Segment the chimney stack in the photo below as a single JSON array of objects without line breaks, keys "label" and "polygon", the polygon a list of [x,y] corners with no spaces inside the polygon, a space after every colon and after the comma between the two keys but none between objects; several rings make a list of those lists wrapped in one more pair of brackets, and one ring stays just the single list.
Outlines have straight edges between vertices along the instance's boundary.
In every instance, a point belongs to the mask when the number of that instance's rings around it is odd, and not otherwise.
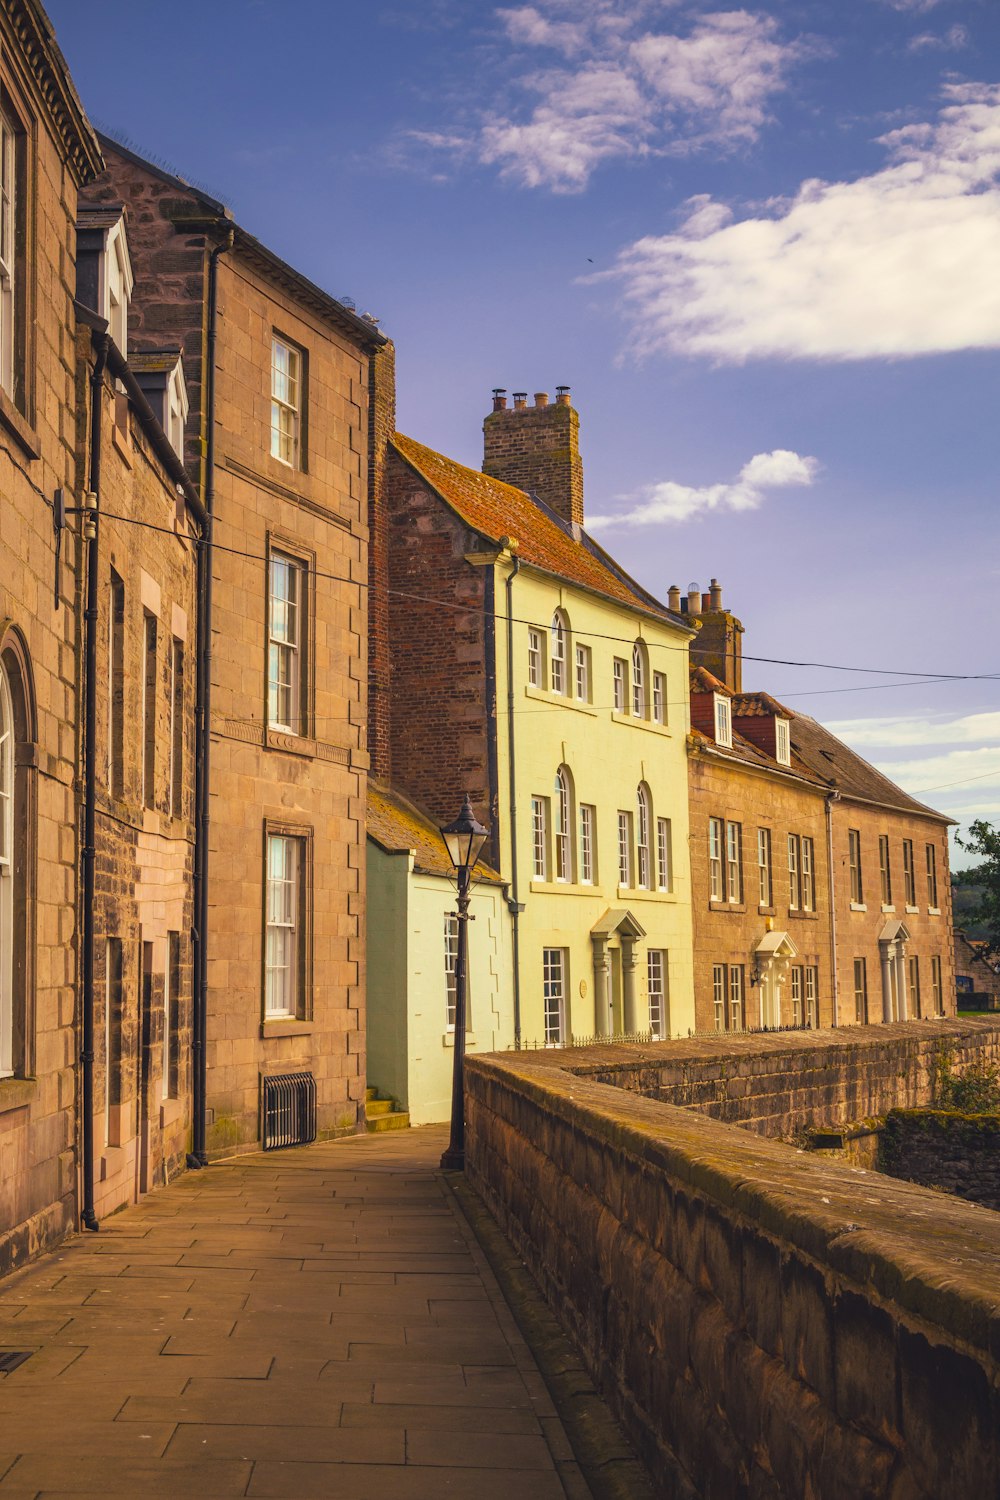
[{"label": "chimney stack", "polygon": [[701,610],[702,595],[699,586],[695,581],[689,584],[687,596],[687,613],[692,614],[699,614]]},{"label": "chimney stack", "polygon": [[493,409],[484,422],[484,473],[539,497],[566,522],[583,525],[583,475],[579,447],[579,416],[570,403],[570,387],[558,385],[554,404],[545,391],[534,392],[534,407],[527,407],[527,392],[514,392],[512,410],[506,407],[506,392],[500,387],[493,391]]},{"label": "chimney stack", "polygon": [[681,597],[678,585],[671,585],[668,591],[668,608],[675,613],[681,613]]},{"label": "chimney stack", "polygon": [[743,625],[722,603],[722,588],[717,579],[712,578],[709,593],[699,596],[693,584],[692,591],[699,602],[692,606],[690,592],[687,603],[687,613],[701,625],[698,635],[690,644],[690,659],[693,664],[703,666],[735,693],[742,692],[742,643]]},{"label": "chimney stack", "polygon": [[717,579],[713,578],[710,585],[710,607],[713,611],[722,609],[722,589]]}]

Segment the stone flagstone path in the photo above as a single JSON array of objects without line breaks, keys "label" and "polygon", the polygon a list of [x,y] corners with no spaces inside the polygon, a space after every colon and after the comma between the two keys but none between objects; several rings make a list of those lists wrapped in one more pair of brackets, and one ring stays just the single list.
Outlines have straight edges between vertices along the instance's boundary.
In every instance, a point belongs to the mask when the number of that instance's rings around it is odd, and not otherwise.
[{"label": "stone flagstone path", "polygon": [[587,1490],[545,1386],[478,1245],[435,1166],[446,1137],[436,1128],[250,1156],[189,1174],[0,1284],[0,1351],[31,1350],[31,1357],[0,1380],[0,1500],[106,1497],[334,1497],[338,1500],[428,1500],[451,1496],[487,1500],[582,1500]]}]

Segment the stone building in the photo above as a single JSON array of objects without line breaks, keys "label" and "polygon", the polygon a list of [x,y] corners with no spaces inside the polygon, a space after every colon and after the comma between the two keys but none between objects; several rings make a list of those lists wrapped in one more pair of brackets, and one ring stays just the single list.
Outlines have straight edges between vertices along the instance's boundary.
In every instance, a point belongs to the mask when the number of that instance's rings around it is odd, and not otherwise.
[{"label": "stone building", "polygon": [[954,932],[956,1003],[962,1010],[1000,1011],[1000,963],[989,956],[984,942],[969,935],[957,927]]},{"label": "stone building", "polygon": [[81,551],[76,517],[64,531],[53,526],[60,504],[77,508],[74,228],[78,195],[101,169],[101,153],[43,12],[32,0],[6,0],[0,8],[0,217],[0,710],[0,1273],[9,1269],[74,1227],[77,1200],[76,1143],[78,1084],[77,806],[79,622],[74,604]]},{"label": "stone building", "polygon": [[[171,346],[183,353],[188,409],[183,425],[185,454],[212,519],[210,583],[211,630],[201,638],[211,730],[199,738],[199,767],[208,769],[208,793],[196,786],[199,837],[208,864],[195,872],[203,908],[196,908],[194,958],[195,1154],[208,1156],[250,1147],[260,1139],[277,1075],[293,1075],[294,1135],[309,1133],[309,1098],[314,1087],[320,1136],[358,1128],[365,1088],[363,934],[365,893],[367,466],[369,359],[385,341],[373,324],[324,293],[236,224],[223,205],[109,140],[102,140],[108,168],[96,191],[100,201],[125,203],[134,280],[129,339],[150,357]],[[204,1098],[197,1094],[200,1066],[206,1072]],[[170,391],[163,395],[168,427],[172,420]]]},{"label": "stone building", "polygon": [[722,604],[721,590],[714,579],[710,593],[670,591],[670,599],[700,628],[692,650],[690,762],[691,825],[697,1025],[702,1030],[768,1026],[858,1024],[955,1014],[947,834],[950,820],[909,796],[809,716],[791,711],[765,693],[742,691],[741,624]]},{"label": "stone building", "polygon": [[[516,392],[512,409],[501,391],[485,421],[484,472],[473,471],[397,432],[388,443],[372,516],[372,747],[377,774],[443,824],[456,815],[466,791],[492,834],[491,862],[509,884],[513,931],[513,1005],[516,1036],[526,1044],[558,1044],[583,1036],[646,1032],[666,1038],[693,1027],[686,747],[689,626],[627,576],[585,532],[577,415],[562,387],[553,403],[541,392],[532,407]],[[383,390],[376,417],[387,432],[391,392]]]}]

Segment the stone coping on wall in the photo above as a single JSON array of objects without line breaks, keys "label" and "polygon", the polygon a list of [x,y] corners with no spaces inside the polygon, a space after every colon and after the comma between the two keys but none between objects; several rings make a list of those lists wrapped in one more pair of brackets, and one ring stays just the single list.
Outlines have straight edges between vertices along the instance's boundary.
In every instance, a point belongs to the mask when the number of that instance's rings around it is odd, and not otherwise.
[{"label": "stone coping on wall", "polygon": [[[686,1063],[761,1064],[796,1051],[823,1052],[831,1066],[859,1049],[905,1050],[923,1035],[969,1044],[997,1042],[997,1024],[980,1022],[946,1020],[879,1027],[876,1036],[825,1032],[742,1037],[649,1044],[467,1057],[468,1160],[476,1180],[478,1110],[507,1118],[518,1094],[537,1109],[540,1122],[549,1114],[569,1126],[584,1144],[588,1136],[685,1185],[805,1254],[834,1274],[984,1353],[989,1360],[1000,1360],[1000,1215],[960,1199],[807,1153],[693,1111],[595,1080],[593,1075],[658,1063],[671,1068]],[[608,1205],[623,1223],[630,1221],[629,1205],[620,1201]]]}]

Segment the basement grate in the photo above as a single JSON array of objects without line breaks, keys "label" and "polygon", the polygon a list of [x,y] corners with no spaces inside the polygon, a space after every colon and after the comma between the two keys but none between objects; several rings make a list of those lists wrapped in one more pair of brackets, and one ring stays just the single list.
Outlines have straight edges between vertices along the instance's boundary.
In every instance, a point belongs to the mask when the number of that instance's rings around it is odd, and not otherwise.
[{"label": "basement grate", "polygon": [[30,1358],[35,1351],[0,1351],[0,1374],[9,1374]]},{"label": "basement grate", "polygon": [[316,1088],[314,1076],[306,1071],[293,1074],[262,1076],[262,1149],[266,1151],[293,1145],[310,1143],[316,1139]]}]

